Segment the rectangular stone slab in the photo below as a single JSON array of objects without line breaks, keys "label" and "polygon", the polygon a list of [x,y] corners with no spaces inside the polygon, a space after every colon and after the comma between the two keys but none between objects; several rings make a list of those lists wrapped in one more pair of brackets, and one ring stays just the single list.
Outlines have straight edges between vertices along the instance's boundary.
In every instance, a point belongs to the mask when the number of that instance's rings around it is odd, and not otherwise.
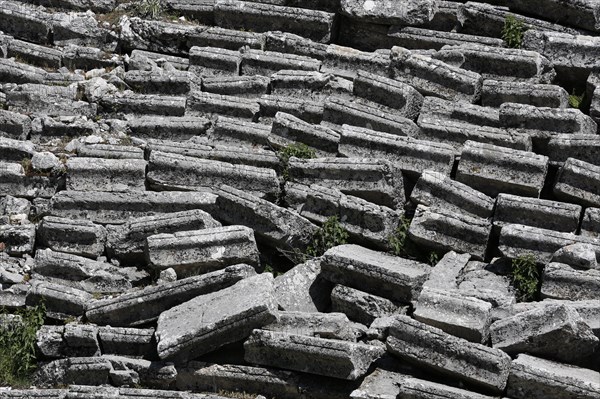
[{"label": "rectangular stone slab", "polygon": [[560,170],[553,191],[556,197],[564,201],[575,202],[587,206],[596,207],[600,207],[600,166],[599,166],[573,158],[568,158]]},{"label": "rectangular stone slab", "polygon": [[318,154],[325,156],[333,156],[337,155],[340,136],[337,132],[324,126],[309,123],[293,115],[281,111],[276,113],[275,118],[272,124],[271,134],[268,141],[276,148],[282,148],[292,143],[297,142],[303,143],[316,149]]},{"label": "rectangular stone slab", "polygon": [[268,76],[281,70],[296,70],[319,71],[321,65],[321,61],[309,57],[293,54],[268,51],[255,50],[249,49],[241,54],[241,64],[240,75],[261,75]]},{"label": "rectangular stone slab", "polygon": [[565,264],[557,263],[550,263],[545,267],[542,278],[541,294],[543,298],[549,298],[575,300],[600,300],[600,271],[595,269],[585,270],[574,269]]},{"label": "rectangular stone slab", "polygon": [[106,237],[106,229],[101,226],[85,220],[74,220],[50,216],[46,216],[39,225],[38,232],[38,237],[43,245],[53,250],[92,258],[96,258],[104,253]]},{"label": "rectangular stone slab", "polygon": [[158,139],[162,138],[174,141],[185,141],[192,137],[205,135],[211,124],[208,118],[190,116],[174,117],[165,116],[163,117],[155,116],[148,116],[143,118],[136,118],[127,122],[127,127],[131,135],[137,137],[144,139],[151,138]]},{"label": "rectangular stone slab", "polygon": [[372,362],[381,356],[384,352],[381,347],[351,342],[260,330],[254,330],[248,340],[244,343],[245,357],[247,362],[332,377],[350,380],[355,380],[363,376]]},{"label": "rectangular stone slab", "polygon": [[482,105],[490,107],[499,107],[504,103],[511,102],[532,105],[538,107],[544,107],[567,108],[569,95],[565,89],[557,85],[541,84],[533,84],[522,82],[509,82],[497,80],[486,79],[483,83],[482,92]]},{"label": "rectangular stone slab", "polygon": [[273,276],[269,273],[264,273],[243,280],[225,289],[205,295],[200,295],[189,301],[163,312],[159,317],[156,332],[158,354],[160,358],[178,361],[183,361],[194,358],[214,350],[224,345],[245,339],[253,330],[276,320],[275,313],[277,306],[273,293]]},{"label": "rectangular stone slab", "polygon": [[446,333],[439,329],[425,325],[406,316],[397,316],[390,329],[386,343],[388,351],[402,359],[415,363],[421,367],[428,368],[451,377],[482,387],[492,392],[499,393],[504,390],[510,369],[511,358],[502,351],[479,344],[473,343]]},{"label": "rectangular stone slab", "polygon": [[551,162],[560,166],[569,158],[573,158],[596,165],[600,165],[600,137],[596,134],[558,134],[552,136],[547,145],[547,154]]},{"label": "rectangular stone slab", "polygon": [[386,253],[374,251],[357,245],[341,245],[328,250],[323,257],[321,264],[321,273],[323,277],[331,282],[348,286],[389,299],[407,303],[417,296],[429,274],[429,266],[418,262],[390,255]]}]

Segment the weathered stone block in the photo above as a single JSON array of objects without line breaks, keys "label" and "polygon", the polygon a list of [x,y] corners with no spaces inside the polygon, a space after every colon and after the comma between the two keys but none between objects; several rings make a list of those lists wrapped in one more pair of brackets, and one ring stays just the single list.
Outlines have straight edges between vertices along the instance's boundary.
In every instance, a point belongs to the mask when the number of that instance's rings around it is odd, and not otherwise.
[{"label": "weathered stone block", "polygon": [[259,98],[258,102],[260,106],[260,115],[261,119],[272,118],[279,112],[290,114],[309,123],[316,124],[320,123],[323,119],[324,107],[324,100],[315,100],[304,98],[298,98],[289,96],[271,95],[264,95]]},{"label": "weathered stone block", "polygon": [[300,55],[268,51],[254,50],[250,49],[241,53],[241,62],[240,75],[260,75],[269,76],[273,73],[283,70],[296,70],[319,71],[321,64],[320,60]]},{"label": "weathered stone block", "polygon": [[92,295],[84,291],[67,287],[63,285],[44,281],[36,281],[32,283],[32,288],[28,291],[26,299],[26,304],[30,306],[36,306],[43,302],[46,308],[46,312],[50,317],[64,320],[70,316],[83,316],[86,306],[92,299]]},{"label": "weathered stone block", "polygon": [[595,165],[573,158],[568,158],[560,170],[553,191],[556,197],[565,201],[575,202],[587,206],[597,207],[600,206],[600,166]]},{"label": "weathered stone block", "polygon": [[[459,33],[452,31],[445,31],[426,29],[419,27],[406,27],[402,25],[395,25],[390,28],[386,36],[392,41],[393,45],[415,50],[430,49],[439,50],[446,46],[456,46],[472,44],[476,44],[494,47],[502,47],[504,43],[502,39]],[[451,2],[447,2],[443,1],[439,3],[453,4]]]},{"label": "weathered stone block", "polygon": [[557,85],[543,84],[532,84],[524,82],[510,82],[487,79],[483,81],[481,101],[482,105],[490,107],[499,107],[504,103],[520,103],[540,107],[568,108],[568,103],[569,95],[565,89]]},{"label": "weathered stone block", "polygon": [[75,157],[67,160],[67,188],[71,190],[88,191],[129,191],[134,190],[141,191],[145,190],[145,175],[147,162],[145,160],[127,159],[111,159],[91,158]]},{"label": "weathered stone block", "polygon": [[331,295],[332,311],[345,314],[350,319],[368,327],[376,319],[380,317],[387,317],[397,313],[402,313],[402,309],[390,300],[370,294],[348,287],[338,284],[333,289]]},{"label": "weathered stone block", "polygon": [[190,48],[189,61],[190,65],[189,70],[199,76],[239,75],[240,70],[240,65],[242,58],[242,54],[238,51],[224,49],[213,47],[202,47],[194,46]]},{"label": "weathered stone block", "polygon": [[600,208],[592,208],[590,207],[585,210],[581,224],[581,235],[591,237],[600,238]]},{"label": "weathered stone block", "polygon": [[338,133],[324,126],[310,124],[295,116],[284,112],[277,112],[274,120],[272,124],[271,134],[269,138],[270,143],[278,148],[282,148],[291,143],[296,142],[304,143],[314,148],[321,154],[328,156],[333,156],[337,155],[338,147],[340,136]]},{"label": "weathered stone block", "polygon": [[36,234],[36,226],[31,224],[27,225],[0,225],[0,240],[3,244],[3,251],[12,256],[21,256],[25,254],[32,254],[34,249]]},{"label": "weathered stone block", "polygon": [[341,13],[353,19],[388,25],[395,24],[413,25],[427,22],[431,20],[438,9],[438,0],[412,0],[402,3],[390,2],[378,0],[369,2],[354,0],[341,0]]},{"label": "weathered stone block", "polygon": [[332,285],[320,276],[321,269],[319,260],[310,260],[296,266],[284,273],[276,277],[274,283],[274,295],[279,307],[285,311],[304,312],[316,312],[323,311],[329,307],[329,293]]},{"label": "weathered stone block", "polygon": [[144,139],[150,138],[159,139],[164,139],[185,141],[195,136],[200,136],[205,135],[211,124],[210,120],[202,117],[185,116],[183,117],[170,117],[149,116],[142,118],[135,118],[127,122],[127,127],[132,136],[138,137]]},{"label": "weathered stone block", "polygon": [[134,328],[112,327],[98,327],[98,338],[102,348],[103,354],[109,354],[136,357],[147,357],[155,351],[153,339],[155,329],[151,328],[141,329]]},{"label": "weathered stone block", "polygon": [[542,277],[541,293],[542,297],[547,298],[575,300],[596,300],[600,299],[600,271],[592,269],[590,270],[580,270],[574,269],[567,265],[559,263],[550,263],[545,268]]},{"label": "weathered stone block", "polygon": [[551,163],[557,164],[561,166],[568,158],[572,158],[595,165],[600,166],[600,137],[595,134],[588,134],[584,135],[576,134],[558,134],[552,136],[547,145],[547,154]]},{"label": "weathered stone block", "polygon": [[202,91],[224,95],[232,95],[251,98],[262,96],[268,92],[269,83],[270,81],[268,77],[260,76],[222,76],[220,77],[210,77],[202,79]]},{"label": "weathered stone block", "polygon": [[64,252],[88,257],[95,258],[103,254],[106,240],[106,228],[88,221],[82,220],[81,221],[49,216],[45,216],[39,226],[38,235],[40,243],[55,251]]},{"label": "weathered stone block", "polygon": [[189,95],[186,107],[186,115],[199,116],[210,116],[214,114],[243,118],[249,120],[255,120],[260,109],[258,103],[234,96],[216,94],[204,92],[193,92]]}]

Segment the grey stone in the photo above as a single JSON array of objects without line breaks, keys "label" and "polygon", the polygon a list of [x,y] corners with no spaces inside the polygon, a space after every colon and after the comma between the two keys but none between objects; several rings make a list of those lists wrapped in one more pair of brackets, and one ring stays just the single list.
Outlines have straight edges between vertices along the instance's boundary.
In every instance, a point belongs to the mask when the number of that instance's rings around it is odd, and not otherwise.
[{"label": "grey stone", "polygon": [[218,227],[222,224],[213,219],[211,215],[199,209],[186,210],[188,211],[175,212],[144,217],[138,217],[119,226],[107,226],[107,253],[111,258],[115,258],[126,261],[139,261],[144,259],[144,254],[145,240],[151,235]]},{"label": "grey stone", "polygon": [[209,77],[202,79],[202,91],[218,94],[227,95],[233,95],[251,98],[258,97],[267,93],[269,85],[270,79],[263,76],[222,76],[220,77]]},{"label": "grey stone", "polygon": [[580,270],[574,269],[565,264],[557,263],[550,263],[545,268],[541,278],[542,282],[540,293],[543,298],[565,299],[574,300],[595,300],[600,299],[599,289],[600,285],[600,271],[595,269],[585,270]]},{"label": "grey stone", "polygon": [[345,124],[371,129],[400,136],[415,137],[419,132],[419,127],[411,120],[405,117],[394,109],[379,105],[370,101],[357,98],[351,101],[338,97],[330,97],[325,103],[323,121],[334,125],[341,126]]},{"label": "grey stone", "polygon": [[186,98],[182,96],[167,96],[151,94],[139,94],[128,91],[123,92],[118,92],[113,95],[103,97],[99,102],[102,111],[106,114],[127,114],[150,115],[173,116],[183,116],[186,111]]},{"label": "grey stone", "polygon": [[553,191],[556,197],[564,201],[574,202],[586,206],[599,207],[600,203],[599,187],[600,183],[600,166],[595,165],[573,158],[568,158],[560,170],[554,186]]},{"label": "grey stone", "polygon": [[371,250],[357,245],[341,245],[328,250],[323,257],[321,264],[321,275],[326,279],[334,283],[348,286],[392,300],[406,303],[416,298],[429,274],[429,267],[424,264],[414,261]]},{"label": "grey stone", "polygon": [[167,268],[169,269],[162,270],[159,274],[157,281],[158,285],[170,282],[173,282],[177,280],[177,276],[176,271],[172,268]]},{"label": "grey stone", "polygon": [[513,286],[510,277],[499,273],[503,273],[502,267],[506,267],[506,260],[501,258],[496,262],[489,264],[483,262],[471,261],[463,268],[457,280],[459,293],[464,296],[470,296],[488,302],[493,306],[492,313],[497,307],[513,305],[516,300]]},{"label": "grey stone", "polygon": [[353,391],[350,396],[351,399],[396,399],[400,392],[400,383],[399,385],[401,375],[381,368],[377,368],[371,373],[365,377],[360,386],[360,387]]},{"label": "grey stone", "polygon": [[492,324],[490,328],[490,335],[492,346],[511,354],[525,353],[547,357],[560,361],[572,363],[594,352],[598,345],[598,339],[593,333],[591,329],[573,308],[561,305],[552,305],[523,312],[511,317],[499,320]]},{"label": "grey stone", "polygon": [[277,367],[320,375],[350,380],[355,380],[363,376],[372,362],[383,354],[383,348],[371,345],[292,334],[259,330],[254,330],[244,345],[245,353],[245,360],[251,363]]},{"label": "grey stone", "polygon": [[[518,195],[535,197],[539,196],[545,180],[548,164],[548,158],[531,152],[517,150],[486,144],[467,141],[464,145],[455,180],[466,184],[490,196],[495,196],[502,192]],[[509,181],[506,177],[511,176]]]},{"label": "grey stone", "polygon": [[228,145],[238,145],[253,146],[255,145],[266,146],[269,142],[268,138],[271,131],[271,126],[250,122],[240,119],[218,116],[212,127],[209,136],[211,140]]},{"label": "grey stone", "polygon": [[[402,25],[396,25],[389,28],[387,36],[393,43],[393,45],[400,46],[409,49],[430,49],[439,50],[446,46],[456,46],[466,44],[479,44],[494,47],[502,47],[504,43],[501,39],[447,31],[432,30],[419,27],[406,27]],[[452,3],[450,2],[439,2],[442,3]]]},{"label": "grey stone", "polygon": [[50,216],[46,216],[40,223],[38,231],[39,243],[55,251],[64,252],[87,257],[95,258],[103,254],[106,238],[106,229],[101,226],[85,220],[74,220]]},{"label": "grey stone", "polygon": [[67,187],[69,190],[84,191],[105,191],[109,192],[114,191],[130,191],[132,190],[141,191],[145,190],[145,174],[147,162],[145,160],[131,159],[113,159],[91,158],[75,157],[68,160],[66,165],[67,169]]},{"label": "grey stone", "polygon": [[109,383],[109,373],[112,369],[111,363],[108,360],[101,357],[75,357],[56,360],[42,366],[36,370],[33,378],[36,384],[42,387],[51,387],[60,384],[100,385]]},{"label": "grey stone", "polygon": [[549,20],[555,21],[563,25],[573,26],[587,30],[598,32],[600,29],[600,20],[598,16],[600,9],[598,5],[594,1],[586,0],[564,3],[557,0],[545,0],[541,1],[536,1],[526,4],[511,4],[511,8],[521,13],[534,15]]},{"label": "grey stone", "polygon": [[295,116],[284,112],[277,112],[274,120],[272,124],[271,134],[268,141],[276,148],[282,148],[292,143],[297,142],[303,143],[316,149],[319,154],[323,156],[335,156],[338,151],[338,147],[340,136],[337,132],[323,126],[310,124]]},{"label": "grey stone", "polygon": [[545,229],[570,233],[576,233],[579,223],[580,216],[582,212],[582,208],[577,205],[535,198],[523,197],[502,193],[497,196],[494,214],[494,228],[498,231],[504,226],[508,224],[520,224]]},{"label": "grey stone", "polygon": [[23,39],[42,44],[51,44],[51,25],[47,22],[48,13],[31,7],[24,6],[19,3],[10,1],[4,1],[1,8],[2,12],[0,14],[0,25],[5,34],[11,35]]},{"label": "grey stone", "polygon": [[2,77],[3,81],[17,83],[17,84],[34,83],[40,84],[44,82],[47,77],[47,73],[44,69],[17,62],[12,58],[8,59],[0,59],[0,77]]},{"label": "grey stone", "polygon": [[437,263],[432,269],[428,279],[427,279],[423,285],[424,288],[439,289],[439,290],[450,291],[457,289],[459,283],[458,278],[462,271],[467,265],[471,257],[470,254],[459,254],[453,251],[448,251]]},{"label": "grey stone", "polygon": [[386,343],[388,351],[400,358],[456,379],[468,382],[499,394],[506,386],[510,367],[511,358],[502,351],[471,342],[448,334],[438,329],[413,320],[406,316],[397,316],[395,323],[391,327]]},{"label": "grey stone", "polygon": [[7,58],[11,58],[15,57],[28,63],[36,65],[43,68],[56,69],[61,68],[61,57],[62,53],[58,50],[19,40],[13,40],[8,44]]},{"label": "grey stone", "polygon": [[435,209],[443,209],[457,213],[461,213],[484,218],[489,218],[493,215],[494,202],[490,197],[462,183],[453,180],[447,175],[429,170],[425,170],[421,175],[411,193],[410,198],[413,203],[423,205]]},{"label": "grey stone", "polygon": [[585,210],[581,224],[581,235],[589,237],[593,237],[600,238],[600,208],[594,208],[590,207]]},{"label": "grey stone", "polygon": [[264,33],[264,50],[271,51],[290,53],[307,56],[321,60],[324,59],[328,50],[332,46],[323,43],[319,43],[298,35],[287,32],[283,31],[272,31]]},{"label": "grey stone", "polygon": [[152,361],[144,359],[136,359],[123,356],[111,355],[103,355],[102,358],[108,360],[111,364],[115,371],[125,371],[138,376],[141,384],[148,387],[167,389],[174,385],[177,377],[177,371],[173,363],[160,361]]},{"label": "grey stone", "polygon": [[491,233],[492,225],[488,220],[482,218],[454,212],[439,208],[432,209],[419,205],[412,220],[408,233],[411,240],[418,244],[443,252],[451,250],[461,253],[469,253],[477,259],[485,259],[489,238]]},{"label": "grey stone", "polygon": [[550,397],[557,399],[566,399],[575,397],[583,399],[592,399],[600,395],[600,372],[535,357],[525,354],[521,354],[512,362],[507,389],[507,394],[516,399],[541,399]]},{"label": "grey stone", "polygon": [[143,139],[148,138],[176,140],[185,141],[197,135],[201,136],[205,134],[211,125],[210,120],[202,117],[187,116],[181,117],[172,117],[149,116],[142,118],[136,118],[132,119],[127,122],[127,127],[132,136],[138,137]]},{"label": "grey stone", "polygon": [[33,254],[36,236],[36,225],[0,225],[0,240],[3,244],[2,252],[5,252],[12,256],[21,256],[25,254]]},{"label": "grey stone", "polygon": [[137,17],[132,17],[126,16],[119,20],[118,27],[120,30],[120,40],[125,51],[130,51],[136,49],[159,53],[167,53],[172,55],[181,56],[188,53],[190,47],[198,44],[189,40],[203,31],[198,26],[179,24],[169,22],[148,20]]},{"label": "grey stone", "polygon": [[335,76],[331,73],[326,73],[311,71],[281,70],[271,75],[270,79],[271,89],[271,93],[278,95],[302,97],[308,97],[317,100],[323,100],[332,95],[345,96],[351,95],[353,91],[353,82],[344,78]]},{"label": "grey stone", "polygon": [[392,166],[413,177],[417,177],[425,170],[430,170],[448,175],[450,174],[454,160],[454,150],[450,145],[405,137],[387,133],[378,132],[369,129],[343,125],[342,128],[339,149],[340,154],[349,158],[376,158],[389,161]]},{"label": "grey stone", "polygon": [[568,158],[574,158],[592,164],[600,166],[600,159],[598,155],[600,147],[600,139],[598,135],[594,134],[588,134],[584,135],[576,134],[555,134],[549,141],[547,147],[547,152],[550,162],[562,166]]},{"label": "grey stone", "polygon": [[198,296],[224,289],[247,277],[255,274],[253,267],[246,265],[236,265],[217,271],[199,276],[195,276],[156,286],[149,286],[141,290],[126,293],[116,297],[94,301],[89,304],[86,310],[86,316],[88,320],[100,325],[122,326],[126,327],[144,324],[157,319],[161,313],[173,307]]},{"label": "grey stone", "polygon": [[318,71],[321,67],[321,61],[306,56],[284,53],[248,49],[241,54],[241,60],[240,75],[261,75],[268,76],[276,72],[283,70],[295,70]]},{"label": "grey stone", "polygon": [[197,116],[210,116],[214,114],[243,118],[249,120],[255,120],[260,109],[259,104],[256,102],[234,96],[209,93],[196,91],[191,93],[188,97],[186,107],[186,115]]},{"label": "grey stone", "polygon": [[29,134],[31,130],[31,120],[29,116],[18,113],[5,110],[0,110],[0,135],[15,139],[24,140]]},{"label": "grey stone", "polygon": [[145,66],[146,62],[149,64],[153,63],[159,66],[164,63],[168,63],[178,70],[187,70],[189,66],[189,58],[170,55],[169,55],[136,49],[131,52],[129,59],[129,68],[133,70],[151,70],[151,65]]},{"label": "grey stone", "polygon": [[255,32],[278,31],[287,31],[294,34],[299,34],[317,42],[328,43],[334,38],[334,24],[335,14],[322,11],[272,5],[234,0],[217,0],[214,11],[216,25],[226,28],[250,30]]},{"label": "grey stone", "polygon": [[49,282],[39,281],[32,282],[32,288],[28,291],[26,299],[26,304],[30,306],[35,306],[43,302],[46,308],[47,314],[53,318],[62,319],[64,320],[70,316],[83,316],[86,306],[92,299],[92,295],[84,291]]},{"label": "grey stone", "polygon": [[345,314],[350,319],[368,327],[377,318],[390,316],[397,313],[406,313],[398,305],[387,299],[338,284],[333,289],[331,295],[332,311]]},{"label": "grey stone", "polygon": [[263,330],[318,337],[322,338],[342,340],[355,342],[365,334],[365,327],[351,322],[343,313],[295,312],[281,311],[277,313],[277,322],[262,327]]},{"label": "grey stone", "polygon": [[245,279],[228,288],[208,294],[199,296],[189,301],[163,312],[159,317],[156,332],[158,356],[162,359],[171,359],[179,361],[185,361],[216,349],[224,345],[245,339],[253,330],[276,320],[275,312],[277,305],[272,294],[273,288],[273,276],[266,273]]},{"label": "grey stone", "polygon": [[161,270],[172,268],[176,271],[178,276],[187,276],[191,274],[202,274],[224,268],[228,266],[242,263],[254,266],[258,264],[259,254],[252,229],[244,226],[227,226],[188,231],[182,231],[169,234],[164,233],[150,236],[146,239],[145,255],[149,266],[155,270]]},{"label": "grey stone", "polygon": [[154,328],[139,329],[135,328],[113,327],[98,327],[98,338],[101,345],[103,354],[109,354],[136,357],[147,357],[155,351],[153,339],[154,332]]},{"label": "grey stone", "polygon": [[161,70],[143,71],[131,70],[125,73],[123,80],[133,91],[146,94],[159,94],[178,95],[188,93],[195,84],[199,87],[199,79],[195,79],[192,74],[182,71],[169,71],[168,73]]},{"label": "grey stone", "polygon": [[482,105],[490,107],[499,107],[504,103],[520,103],[540,107],[568,108],[568,103],[569,95],[565,89],[557,85],[543,84],[534,84],[523,82],[511,82],[487,79],[483,81],[481,101],[482,99]]},{"label": "grey stone", "polygon": [[285,311],[306,312],[316,312],[323,311],[329,307],[329,293],[332,286],[320,276],[320,262],[316,260],[309,260],[301,264],[295,266],[281,275],[275,277],[274,284],[274,295],[279,307]]},{"label": "grey stone", "polygon": [[353,19],[357,19],[386,25],[397,24],[412,25],[427,22],[431,20],[435,14],[438,8],[438,0],[411,0],[403,3],[389,2],[379,0],[371,1],[347,0],[341,0],[341,13]]},{"label": "grey stone", "polygon": [[202,47],[194,46],[190,48],[189,59],[190,71],[200,76],[239,75],[242,55],[239,51],[230,50],[213,47]]},{"label": "grey stone", "polygon": [[125,159],[144,159],[144,153],[142,149],[138,147],[121,145],[101,144],[93,144],[89,145],[85,144],[78,147],[77,150],[78,155],[82,157],[93,158]]},{"label": "grey stone", "polygon": [[391,74],[393,78],[414,87],[424,95],[434,95],[452,101],[460,100],[473,103],[481,99],[482,76],[475,72],[469,71],[446,63],[440,60],[433,59],[419,54],[413,54],[407,49],[400,47],[393,47],[391,58]]},{"label": "grey stone", "polygon": [[22,165],[17,163],[6,163],[0,161],[0,196],[10,195],[20,197],[33,198],[38,197],[49,198],[53,196],[57,190],[57,183],[56,179],[43,176],[31,175],[26,173]]},{"label": "grey stone", "polygon": [[591,245],[582,243],[575,243],[577,244],[568,245],[555,252],[552,257],[551,262],[554,262],[566,264],[574,268],[583,269],[598,269],[598,265],[597,261],[595,248]]},{"label": "grey stone", "polygon": [[388,71],[390,64],[390,53],[388,49],[383,49],[372,52],[361,51],[350,47],[340,46],[333,43],[326,47],[322,53],[320,52],[315,58],[323,57],[323,65],[321,69],[322,72],[330,73],[348,79],[354,79],[357,75],[357,71],[361,70],[376,74],[383,76],[388,76]]},{"label": "grey stone", "polygon": [[263,34],[254,32],[228,29],[215,26],[213,27],[204,27],[200,30],[194,31],[189,34],[188,42],[190,46],[211,47],[216,47],[234,50],[238,50],[247,46],[254,49],[262,49],[264,46],[265,39]]},{"label": "grey stone", "polygon": [[49,152],[37,152],[31,157],[32,169],[37,170],[47,172],[47,171],[58,170],[63,167],[63,165],[58,158],[53,153]]},{"label": "grey stone", "polygon": [[34,145],[29,141],[24,141],[15,139],[7,138],[0,137],[0,158],[2,161],[15,162],[20,162],[24,159],[29,159],[33,158],[36,154]]},{"label": "grey stone", "polygon": [[421,110],[421,114],[426,115],[434,115],[443,119],[454,120],[467,123],[473,125],[495,127],[501,127],[499,119],[499,110],[494,108],[481,106],[462,101],[451,101],[432,96],[425,96]]},{"label": "grey stone", "polygon": [[282,112],[292,115],[308,123],[317,124],[321,122],[323,118],[324,108],[324,100],[315,100],[308,98],[298,98],[290,96],[270,95],[263,95],[258,100],[260,107],[260,114],[261,120],[267,120],[274,117],[277,113]]}]

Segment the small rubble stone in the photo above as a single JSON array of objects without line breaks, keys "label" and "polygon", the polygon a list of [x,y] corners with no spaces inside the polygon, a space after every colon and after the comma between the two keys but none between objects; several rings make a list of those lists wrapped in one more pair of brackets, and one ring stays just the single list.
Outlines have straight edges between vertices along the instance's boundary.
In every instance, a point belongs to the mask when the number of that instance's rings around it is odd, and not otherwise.
[{"label": "small rubble stone", "polygon": [[555,252],[552,257],[551,262],[562,263],[578,269],[599,269],[596,254],[594,247],[588,244],[580,243],[576,243],[564,247]]}]

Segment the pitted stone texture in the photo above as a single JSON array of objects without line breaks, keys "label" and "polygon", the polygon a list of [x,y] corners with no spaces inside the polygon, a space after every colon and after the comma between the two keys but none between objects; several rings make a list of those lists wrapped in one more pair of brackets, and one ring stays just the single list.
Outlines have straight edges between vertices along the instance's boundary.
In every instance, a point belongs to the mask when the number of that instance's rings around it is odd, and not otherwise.
[{"label": "pitted stone texture", "polygon": [[67,188],[70,190],[115,192],[136,190],[141,191],[145,190],[145,185],[146,161],[133,159],[109,159],[76,157],[67,160]]},{"label": "pitted stone texture", "polygon": [[403,309],[393,302],[387,299],[338,284],[334,288],[331,294],[332,311],[346,314],[348,318],[352,320],[367,326],[371,325],[375,319],[382,317],[388,317],[396,313],[404,314]]},{"label": "pitted stone texture", "polygon": [[546,84],[532,84],[524,82],[509,82],[487,79],[483,81],[482,94],[482,105],[490,107],[499,107],[504,103],[519,103],[526,104],[538,107],[544,107],[567,108],[568,104],[569,95],[566,90],[559,86]]},{"label": "pitted stone texture", "polygon": [[276,320],[275,312],[277,305],[273,295],[273,278],[271,274],[266,273],[245,279],[228,288],[209,294],[199,296],[189,301],[163,312],[159,318],[156,331],[158,356],[162,359],[172,359],[183,361],[196,357],[230,343],[245,339],[254,329],[271,323]]},{"label": "pitted stone texture", "polygon": [[106,228],[88,221],[81,221],[55,217],[51,216],[46,216],[39,225],[38,234],[39,240],[42,245],[46,246],[55,251],[64,252],[88,257],[95,258],[103,254],[106,240]]},{"label": "pitted stone texture", "polygon": [[307,312],[316,312],[323,311],[329,307],[329,294],[332,285],[320,276],[321,269],[319,260],[310,260],[306,262],[298,265],[283,274],[276,277],[274,283],[274,295],[280,308],[286,311]]},{"label": "pitted stone texture", "polygon": [[551,163],[555,163],[562,166],[568,158],[573,158],[595,165],[600,166],[600,137],[596,134],[558,134],[552,136],[547,145],[547,153]]},{"label": "pitted stone texture", "polygon": [[438,9],[438,0],[411,0],[400,2],[376,0],[341,0],[341,13],[351,18],[373,23],[389,25],[395,24],[414,25],[429,22],[434,16]]},{"label": "pitted stone texture", "polygon": [[558,263],[550,263],[544,269],[540,293],[543,298],[549,298],[571,300],[596,300],[600,299],[600,270],[593,269],[589,270],[579,270],[571,268],[569,265]]},{"label": "pitted stone texture", "polygon": [[563,247],[554,253],[550,262],[562,263],[578,269],[598,269],[598,265],[595,248],[592,245],[583,243],[576,243]]},{"label": "pitted stone texture", "polygon": [[276,322],[262,327],[263,330],[288,333],[299,335],[311,336],[328,339],[335,339],[355,342],[364,335],[366,330],[364,326],[350,321],[345,314],[333,312],[329,313],[311,312],[298,312],[278,311]]},{"label": "pitted stone texture", "polygon": [[587,206],[597,207],[600,206],[600,167],[574,158],[568,158],[560,170],[553,190],[557,198],[567,201],[574,202]]}]

